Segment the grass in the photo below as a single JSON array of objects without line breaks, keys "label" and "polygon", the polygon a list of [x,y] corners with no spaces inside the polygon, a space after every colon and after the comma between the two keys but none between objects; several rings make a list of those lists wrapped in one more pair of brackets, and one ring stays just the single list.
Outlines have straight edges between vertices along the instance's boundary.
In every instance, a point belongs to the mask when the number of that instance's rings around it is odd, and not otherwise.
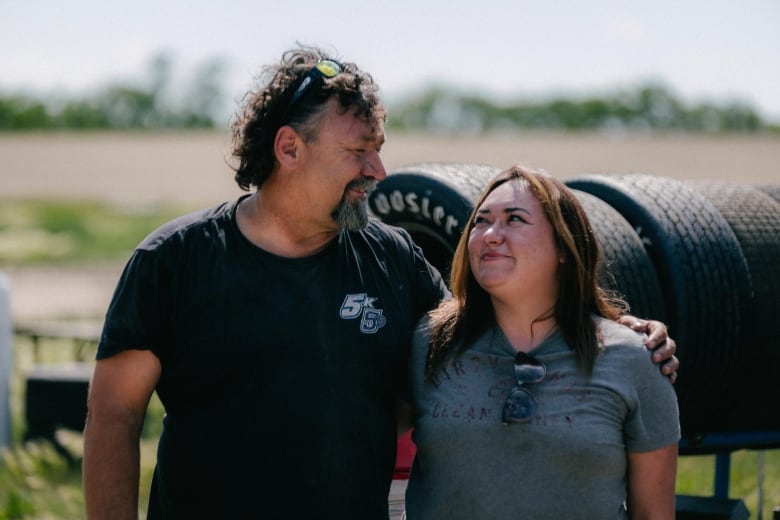
[{"label": "grass", "polygon": [[28,200],[4,200],[0,205],[0,265],[73,263],[91,261],[115,261],[123,259],[149,232],[161,224],[192,209],[175,206],[141,206],[113,205],[92,201]]},{"label": "grass", "polygon": [[[732,453],[730,458],[731,462],[729,477],[729,498],[743,500],[751,514],[751,518],[758,518],[759,483],[759,461],[763,456],[763,505],[762,510],[763,518],[768,520],[772,518],[773,507],[780,507],[780,449],[763,451],[747,450],[740,450]],[[691,455],[678,458],[677,494],[709,497],[714,495],[715,455]]]},{"label": "grass", "polygon": [[[13,200],[0,202],[0,265],[71,263],[93,261],[121,261],[149,231],[162,223],[191,209],[174,207],[117,207],[89,201],[80,202]],[[50,362],[72,360],[74,353],[65,342],[52,340],[41,344],[38,359],[34,357],[32,345],[27,338],[16,337],[14,347],[13,370],[11,384],[12,448],[0,450],[0,520],[21,519],[64,519],[85,518],[80,464],[70,465],[45,442],[23,442],[24,430],[23,415],[24,387],[23,374],[39,360]],[[731,455],[730,498],[743,499],[753,518],[757,518],[759,459],[763,455],[764,480],[762,518],[772,519],[772,508],[780,506],[780,449],[763,452],[740,450]],[[709,497],[714,493],[715,456],[681,456],[677,478],[677,494]],[[140,519],[144,519],[155,456],[157,438],[161,429],[162,408],[155,396],[151,404],[141,441]],[[82,452],[80,432],[58,431],[58,438],[79,460]]]},{"label": "grass", "polygon": [[[24,442],[24,375],[38,362],[55,363],[73,360],[73,350],[67,340],[52,340],[40,342],[36,355],[30,338],[18,336],[14,339],[13,373],[10,384],[12,427],[12,448],[0,450],[0,520],[23,519],[73,519],[85,517],[85,511],[81,477],[82,437],[80,432],[61,430],[57,431],[57,439],[74,456],[75,464],[70,464],[47,441],[39,440]],[[155,395],[150,403],[141,439],[141,476],[139,518],[144,519],[154,464],[157,440],[162,429],[163,407]],[[94,356],[94,350],[85,353],[88,360]]]},{"label": "grass", "polygon": [[[142,206],[112,205],[94,201],[16,200],[0,201],[0,266],[25,265],[57,265],[96,262],[124,261],[131,250],[153,229],[170,219],[195,209],[176,206]],[[23,375],[35,362],[32,345],[24,338],[16,337],[13,350],[13,372],[11,384],[12,448],[0,450],[0,519],[72,519],[85,517],[80,465],[70,465],[46,442],[24,442],[23,402],[24,398]],[[144,519],[156,448],[156,441],[161,429],[162,405],[153,397],[141,441],[142,465],[140,518]],[[73,351],[64,342],[50,341],[41,345],[40,358],[47,362],[72,361]],[[58,431],[58,439],[80,460],[82,449],[80,432]]]}]

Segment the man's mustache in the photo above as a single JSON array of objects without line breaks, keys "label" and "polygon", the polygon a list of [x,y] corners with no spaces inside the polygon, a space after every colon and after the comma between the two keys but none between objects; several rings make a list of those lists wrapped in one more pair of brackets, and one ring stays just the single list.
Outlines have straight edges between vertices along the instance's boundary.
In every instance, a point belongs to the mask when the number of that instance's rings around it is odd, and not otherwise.
[{"label": "man's mustache", "polygon": [[351,182],[346,186],[346,190],[353,190],[364,191],[367,193],[369,193],[375,189],[377,185],[378,181],[371,179],[358,179]]}]

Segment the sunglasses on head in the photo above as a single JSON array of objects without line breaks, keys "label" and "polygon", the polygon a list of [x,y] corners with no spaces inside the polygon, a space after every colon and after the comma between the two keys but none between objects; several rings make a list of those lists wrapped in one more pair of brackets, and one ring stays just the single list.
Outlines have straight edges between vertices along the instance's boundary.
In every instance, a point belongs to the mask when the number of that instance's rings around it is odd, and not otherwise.
[{"label": "sunglasses on head", "polygon": [[337,61],[330,59],[323,59],[316,63],[307,73],[293,94],[287,107],[292,107],[309,89],[316,80],[329,79],[334,77],[343,72],[343,65]]},{"label": "sunglasses on head", "polygon": [[546,376],[546,367],[543,362],[523,352],[518,352],[515,358],[513,367],[516,384],[507,398],[503,408],[502,417],[502,424],[529,422],[536,412],[537,404],[535,397],[522,385],[541,382]]}]

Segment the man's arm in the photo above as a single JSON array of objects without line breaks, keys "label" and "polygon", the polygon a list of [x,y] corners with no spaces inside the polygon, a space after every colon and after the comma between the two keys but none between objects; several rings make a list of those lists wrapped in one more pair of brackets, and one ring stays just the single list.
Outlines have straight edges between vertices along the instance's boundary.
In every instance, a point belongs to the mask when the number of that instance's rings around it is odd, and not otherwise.
[{"label": "man's arm", "polygon": [[677,371],[680,365],[679,359],[674,356],[676,349],[676,342],[668,336],[668,331],[666,325],[660,321],[652,320],[643,320],[630,315],[623,315],[617,321],[622,324],[631,328],[636,331],[648,334],[648,338],[645,342],[646,347],[652,351],[653,362],[657,363],[661,363],[661,372],[668,377],[673,384],[677,378]]},{"label": "man's arm", "polygon": [[161,368],[158,358],[151,351],[139,350],[128,350],[111,357],[98,361],[90,384],[88,400],[88,412],[84,436],[83,480],[87,514],[89,520],[113,520],[138,519],[138,494],[140,466],[139,440],[148,403],[160,376]]}]

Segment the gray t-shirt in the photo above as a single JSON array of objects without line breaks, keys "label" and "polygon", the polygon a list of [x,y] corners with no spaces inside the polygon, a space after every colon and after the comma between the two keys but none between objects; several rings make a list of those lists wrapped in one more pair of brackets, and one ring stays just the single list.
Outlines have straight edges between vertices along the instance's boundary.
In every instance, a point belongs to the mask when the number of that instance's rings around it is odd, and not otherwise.
[{"label": "gray t-shirt", "polygon": [[651,451],[678,442],[680,435],[677,401],[672,385],[652,361],[640,335],[617,323],[594,317],[603,336],[605,349],[596,361],[592,376],[587,378],[577,371],[574,354],[557,330],[529,353],[547,365],[547,377],[540,383],[523,385],[538,399],[537,413],[529,423],[501,424],[503,404],[515,383],[513,372],[514,350],[498,327],[486,333],[462,355],[435,374],[432,382],[424,381],[424,369],[429,337],[424,319],[413,340],[410,370],[415,416],[413,439],[418,448],[405,498],[408,520],[443,519],[577,518],[588,519],[628,518],[624,505],[627,495],[627,453]]}]

